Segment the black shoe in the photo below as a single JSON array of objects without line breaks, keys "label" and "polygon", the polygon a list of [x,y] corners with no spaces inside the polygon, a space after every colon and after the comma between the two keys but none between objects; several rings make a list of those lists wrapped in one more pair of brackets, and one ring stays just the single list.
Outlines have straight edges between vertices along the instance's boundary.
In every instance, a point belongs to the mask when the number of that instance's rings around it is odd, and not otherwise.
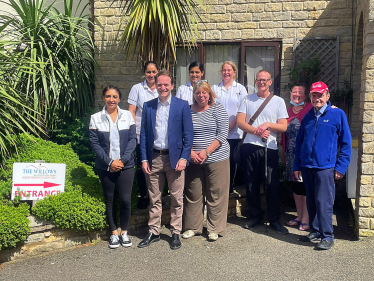
[{"label": "black shoe", "polygon": [[301,236],[299,239],[300,241],[305,242],[310,242],[319,241],[320,239],[320,235],[314,232],[310,233],[309,235],[305,236]]},{"label": "black shoe", "polygon": [[176,233],[172,234],[171,242],[170,244],[170,248],[173,250],[179,249],[181,246],[181,242],[179,238],[179,234],[174,234]]},{"label": "black shoe", "polygon": [[284,235],[289,233],[288,229],[282,225],[281,225],[279,221],[274,221],[276,222],[271,222],[269,225],[269,227],[278,233],[282,234]]},{"label": "black shoe", "polygon": [[151,243],[156,242],[160,240],[160,236],[149,232],[147,236],[148,237],[146,237],[138,244],[138,248],[143,248],[149,246]]},{"label": "black shoe", "polygon": [[254,218],[252,219],[246,223],[244,224],[244,228],[248,229],[256,226],[260,224],[262,224],[262,220],[259,218]]},{"label": "black shoe", "polygon": [[333,248],[334,242],[335,241],[322,240],[321,243],[320,241],[316,247],[317,250],[329,250],[332,246]]},{"label": "black shoe", "polygon": [[149,198],[145,197],[140,197],[138,202],[137,207],[139,209],[146,209],[149,205]]}]

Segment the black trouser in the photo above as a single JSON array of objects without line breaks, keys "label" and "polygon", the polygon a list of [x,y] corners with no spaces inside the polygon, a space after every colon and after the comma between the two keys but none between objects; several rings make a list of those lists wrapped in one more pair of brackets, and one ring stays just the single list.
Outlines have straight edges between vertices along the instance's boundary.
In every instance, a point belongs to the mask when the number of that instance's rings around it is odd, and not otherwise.
[{"label": "black trouser", "polygon": [[[246,192],[250,216],[253,218],[262,218],[260,192],[260,186],[265,180],[265,148],[263,147],[251,144],[244,144],[242,148],[242,157],[246,186]],[[266,200],[267,212],[269,222],[273,222],[278,221],[280,216],[279,193],[278,164],[278,150],[267,149],[267,164],[268,168],[267,187],[267,196]]]},{"label": "black trouser", "polygon": [[136,173],[137,180],[139,192],[142,198],[147,196],[147,188],[146,181],[144,173],[142,169],[142,163],[140,155],[141,155],[140,150],[140,144],[137,144],[136,149],[137,168]]},{"label": "black trouser", "polygon": [[238,139],[228,139],[228,142],[230,146],[230,192],[232,192],[232,187],[234,183],[234,179],[236,167],[236,165],[234,161],[233,153],[235,148],[239,143],[242,140]]},{"label": "black trouser", "polygon": [[129,222],[131,211],[131,194],[134,177],[134,172],[133,168],[129,168],[121,171],[112,173],[108,171],[100,170],[97,171],[103,188],[106,207],[106,212],[109,225],[111,231],[117,230],[117,216],[116,207],[114,202],[115,188],[117,186],[120,204],[120,222],[121,230],[127,230]]}]

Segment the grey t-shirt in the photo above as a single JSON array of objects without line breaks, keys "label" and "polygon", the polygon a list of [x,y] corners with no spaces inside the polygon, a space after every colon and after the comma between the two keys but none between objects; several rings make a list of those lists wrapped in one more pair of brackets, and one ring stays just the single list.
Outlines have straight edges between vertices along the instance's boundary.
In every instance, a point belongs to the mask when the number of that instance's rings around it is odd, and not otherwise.
[{"label": "grey t-shirt", "polygon": [[[277,96],[273,96],[273,97],[265,107],[261,113],[256,119],[252,126],[256,128],[257,127],[265,122],[276,123],[278,119],[288,118],[288,115],[285,103],[283,99]],[[251,116],[253,116],[262,103],[265,101],[265,98],[258,97],[256,93],[247,96],[242,102],[239,108],[238,112],[246,114],[246,122],[249,122]],[[249,143],[260,146],[265,146],[265,142],[262,142],[261,138],[253,134],[248,133],[245,138],[244,143]],[[268,139],[268,148],[276,150],[277,148],[277,133],[272,131]]]}]

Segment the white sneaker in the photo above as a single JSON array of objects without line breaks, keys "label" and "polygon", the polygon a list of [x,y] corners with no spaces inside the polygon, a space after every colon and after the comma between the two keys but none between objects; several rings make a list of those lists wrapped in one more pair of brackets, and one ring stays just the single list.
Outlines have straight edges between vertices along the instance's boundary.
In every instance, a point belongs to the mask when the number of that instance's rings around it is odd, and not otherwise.
[{"label": "white sneaker", "polygon": [[110,237],[109,248],[114,249],[119,247],[119,243],[120,244],[118,235],[111,235]]},{"label": "white sneaker", "polygon": [[210,241],[216,241],[218,238],[218,234],[214,233],[209,233],[208,237]]},{"label": "white sneaker", "polygon": [[120,236],[120,242],[123,247],[128,247],[132,246],[132,243],[127,234],[127,232],[126,232],[121,235]]},{"label": "white sneaker", "polygon": [[195,232],[191,230],[189,230],[185,231],[182,235],[182,236],[184,239],[188,239],[194,236],[195,234]]}]

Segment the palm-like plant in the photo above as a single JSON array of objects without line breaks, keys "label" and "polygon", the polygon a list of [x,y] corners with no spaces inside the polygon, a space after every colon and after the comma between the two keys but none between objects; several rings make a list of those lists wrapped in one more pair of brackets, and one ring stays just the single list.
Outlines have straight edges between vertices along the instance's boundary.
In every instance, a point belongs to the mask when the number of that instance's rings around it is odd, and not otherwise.
[{"label": "palm-like plant", "polygon": [[172,62],[176,61],[176,48],[178,44],[182,45],[189,48],[193,47],[199,37],[198,28],[198,20],[200,20],[198,12],[198,3],[201,9],[205,8],[200,0],[120,0],[124,7],[124,15],[121,24],[126,21],[122,38],[128,56],[131,50],[136,50],[138,53],[138,60],[143,61],[152,60],[157,62],[163,67],[168,69]]},{"label": "palm-like plant", "polygon": [[17,139],[20,132],[25,133],[31,133],[35,135],[45,134],[44,133],[43,125],[38,118],[39,114],[26,105],[30,103],[25,96],[18,91],[13,80],[15,78],[12,74],[14,68],[20,68],[24,67],[22,57],[16,55],[14,56],[9,56],[1,47],[4,43],[0,41],[0,166],[3,164],[5,159],[13,153],[17,151]]},{"label": "palm-like plant", "polygon": [[0,15],[0,40],[6,42],[2,47],[2,51],[12,57],[21,57],[24,65],[13,68],[12,78],[14,88],[24,95],[25,99],[32,102],[31,106],[45,124],[48,130],[52,130],[55,124],[56,118],[62,118],[74,114],[80,116],[86,112],[87,107],[92,106],[94,99],[94,71],[95,61],[93,55],[94,46],[90,28],[91,22],[80,15],[73,18],[72,0],[64,0],[65,11],[60,13],[53,7],[54,3],[48,6],[45,5],[45,0],[9,0],[9,4],[14,11],[15,15]]}]

